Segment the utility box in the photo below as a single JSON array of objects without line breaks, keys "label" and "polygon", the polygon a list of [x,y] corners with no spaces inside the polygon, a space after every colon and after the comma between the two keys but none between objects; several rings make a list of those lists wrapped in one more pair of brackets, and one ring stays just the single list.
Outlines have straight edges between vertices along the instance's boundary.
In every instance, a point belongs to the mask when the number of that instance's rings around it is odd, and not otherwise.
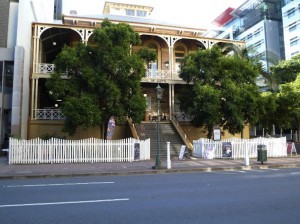
[{"label": "utility box", "polygon": [[257,150],[257,161],[258,161],[262,162],[260,163],[263,164],[263,162],[267,161],[267,149],[266,145],[258,145]]}]

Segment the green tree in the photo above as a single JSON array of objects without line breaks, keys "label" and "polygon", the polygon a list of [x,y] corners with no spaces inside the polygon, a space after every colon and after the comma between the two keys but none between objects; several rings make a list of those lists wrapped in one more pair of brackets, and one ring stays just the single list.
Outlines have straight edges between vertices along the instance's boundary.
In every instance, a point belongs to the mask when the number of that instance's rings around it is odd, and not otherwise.
[{"label": "green tree", "polygon": [[[66,117],[64,128],[70,135],[74,134],[79,126],[86,128],[99,125],[103,128],[107,123],[111,116],[115,116],[119,122],[127,116],[131,117],[135,123],[139,123],[143,118],[146,105],[145,98],[142,93],[141,86],[141,79],[145,74],[145,63],[156,59],[156,53],[148,49],[142,49],[138,52],[134,53],[131,48],[132,45],[140,45],[141,41],[139,35],[126,23],[114,24],[105,19],[99,28],[95,29],[93,35],[93,44],[87,44],[79,43],[74,47],[65,46],[62,51],[55,60],[56,71],[47,82],[47,86],[55,99],[62,99],[61,109]],[[66,74],[67,78],[63,78]]]},{"label": "green tree", "polygon": [[283,60],[279,62],[276,66],[272,66],[271,69],[272,74],[278,84],[283,84],[295,81],[296,78],[298,73],[300,72],[300,54],[296,55],[296,56],[289,60]]},{"label": "green tree", "polygon": [[300,83],[300,73],[298,73],[296,80],[293,82],[288,83],[280,85],[280,91],[278,94],[278,103],[277,101],[278,107],[278,118],[279,122],[283,124],[286,128],[288,127],[293,128],[298,130],[299,138],[300,136]]},{"label": "green tree", "polygon": [[[212,138],[213,129],[215,125],[222,126],[223,130],[227,130],[230,134],[242,133],[245,123],[256,121],[258,108],[259,91],[255,83],[255,79],[259,73],[259,67],[249,59],[238,55],[223,55],[221,49],[215,46],[211,49],[201,50],[191,53],[185,57],[181,65],[181,70],[180,77],[188,83],[192,83],[193,85],[184,90],[179,97],[180,105],[181,109],[194,116],[193,123],[196,126],[204,126],[207,130],[208,134],[207,138]],[[189,96],[188,100],[185,96]]]},{"label": "green tree", "polygon": [[259,98],[258,119],[256,122],[251,124],[254,125],[260,124],[261,125],[268,130],[272,130],[272,126],[273,124],[277,124],[282,127],[283,125],[284,124],[280,125],[277,119],[278,108],[277,107],[277,93],[276,93],[270,91],[266,92],[261,92],[261,97]]}]

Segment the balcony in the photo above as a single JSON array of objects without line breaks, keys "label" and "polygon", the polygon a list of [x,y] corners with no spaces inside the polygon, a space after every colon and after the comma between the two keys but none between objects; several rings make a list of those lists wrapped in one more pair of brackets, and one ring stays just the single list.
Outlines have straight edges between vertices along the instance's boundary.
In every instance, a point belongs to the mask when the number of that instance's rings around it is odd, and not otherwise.
[{"label": "balcony", "polygon": [[145,77],[143,77],[141,81],[144,82],[154,82],[165,83],[169,83],[173,81],[184,81],[178,76],[180,75],[176,72],[172,72],[169,70],[154,70],[148,69],[147,68]]},{"label": "balcony", "polygon": [[37,109],[33,111],[33,120],[64,120],[65,118],[65,117],[62,113],[60,109]]},{"label": "balcony", "polygon": [[[169,70],[155,70],[147,69],[146,72],[145,77],[143,77],[141,81],[144,82],[154,82],[167,83],[173,81],[183,81],[179,76],[178,72],[172,72]],[[52,74],[55,70],[55,64],[39,63],[34,66],[34,69],[33,74],[41,78],[50,78],[50,74]],[[70,72],[69,70],[66,74]]]},{"label": "balcony", "polygon": [[55,70],[55,65],[53,64],[41,63],[37,63],[33,68],[33,74],[35,74],[41,76],[42,74],[46,75],[44,74],[48,75],[52,74]]}]

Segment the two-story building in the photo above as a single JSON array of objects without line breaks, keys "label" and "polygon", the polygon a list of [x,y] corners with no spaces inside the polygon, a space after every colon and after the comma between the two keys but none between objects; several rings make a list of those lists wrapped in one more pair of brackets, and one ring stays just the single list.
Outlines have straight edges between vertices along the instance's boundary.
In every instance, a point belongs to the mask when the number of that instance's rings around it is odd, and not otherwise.
[{"label": "two-story building", "polygon": [[[142,41],[142,46],[156,50],[158,56],[156,61],[147,65],[147,71],[142,81],[142,86],[147,103],[147,111],[145,111],[145,121],[149,121],[153,117],[157,116],[157,103],[155,93],[155,87],[159,84],[164,90],[164,94],[161,103],[161,112],[165,115],[168,120],[175,118],[180,121],[187,121],[190,119],[188,115],[180,111],[176,96],[181,86],[186,84],[178,75],[180,62],[185,55],[200,48],[203,49],[209,48],[216,44],[222,46],[230,46],[233,50],[244,47],[244,41],[235,41],[224,39],[205,38],[203,34],[207,31],[202,29],[177,26],[166,22],[152,20],[149,16],[154,8],[147,6],[135,5],[120,3],[106,2],[103,10],[103,14],[95,16],[87,16],[79,15],[74,11],[67,15],[62,15],[62,24],[50,23],[44,23],[34,22],[32,25],[33,32],[32,59],[32,63],[30,108],[30,114],[28,124],[28,138],[33,138],[48,133],[52,133],[57,134],[62,127],[64,117],[59,108],[60,102],[52,102],[45,87],[45,80],[50,77],[55,68],[53,61],[64,45],[72,46],[79,41],[87,44],[91,41],[91,37],[95,28],[100,27],[101,22],[106,18],[113,23],[125,22],[132,26],[135,31],[139,33]],[[138,46],[132,46],[132,50],[137,50]]]},{"label": "two-story building", "polygon": [[[50,99],[45,83],[55,69],[53,62],[55,58],[61,51],[64,45],[72,46],[78,42],[90,44],[94,29],[100,27],[101,22],[106,18],[113,23],[125,22],[132,26],[135,31],[140,34],[142,45],[156,50],[158,56],[156,61],[148,64],[145,76],[141,81],[142,88],[147,101],[147,109],[145,113],[145,123],[157,115],[157,102],[155,94],[155,87],[159,84],[165,90],[161,104],[161,111],[167,120],[188,121],[189,117],[184,111],[180,111],[177,97],[179,89],[186,84],[178,75],[180,62],[184,56],[193,51],[210,48],[214,45],[226,46],[226,49],[234,50],[245,47],[244,41],[239,41],[205,37],[206,30],[198,28],[182,26],[152,19],[151,14],[154,8],[150,6],[138,5],[122,3],[106,2],[103,8],[103,12],[96,15],[80,15],[76,10],[64,11],[64,0],[21,0],[12,1],[9,18],[14,18],[8,36],[14,36],[14,43],[9,52],[1,50],[7,59],[13,63],[11,95],[7,104],[10,111],[6,119],[5,110],[1,110],[2,116],[2,124],[7,124],[6,133],[10,136],[29,139],[46,135],[67,136],[61,132],[65,117],[60,110],[60,101],[54,101]],[[87,131],[81,131],[73,138],[81,138],[94,136],[99,136],[96,129],[91,129]],[[139,46],[132,46],[132,51],[137,50]],[[5,70],[2,67],[2,75]]]}]

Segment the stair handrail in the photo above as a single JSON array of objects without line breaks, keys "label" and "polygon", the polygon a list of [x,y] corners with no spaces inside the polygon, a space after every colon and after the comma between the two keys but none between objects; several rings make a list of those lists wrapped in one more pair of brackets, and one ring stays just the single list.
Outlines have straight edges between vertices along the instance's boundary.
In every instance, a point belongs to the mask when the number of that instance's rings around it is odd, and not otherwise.
[{"label": "stair handrail", "polygon": [[131,118],[128,118],[127,120],[130,130],[131,133],[133,138],[140,140],[138,139],[140,139],[135,126]]},{"label": "stair handrail", "polygon": [[170,119],[170,121],[173,126],[179,135],[186,146],[189,150],[193,150],[193,145],[189,138],[187,136],[183,129],[181,127],[178,121],[179,120]]}]

